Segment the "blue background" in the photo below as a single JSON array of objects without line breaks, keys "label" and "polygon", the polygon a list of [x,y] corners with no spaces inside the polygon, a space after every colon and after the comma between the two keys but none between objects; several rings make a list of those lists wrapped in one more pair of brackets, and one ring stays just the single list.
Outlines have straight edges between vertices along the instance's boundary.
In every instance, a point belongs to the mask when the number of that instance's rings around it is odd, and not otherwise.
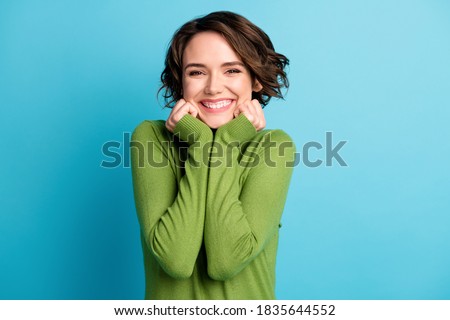
[{"label": "blue background", "polygon": [[[450,3],[442,0],[312,1],[205,1],[10,1],[0,2],[0,128],[1,132],[0,299],[142,299],[144,290],[144,277],[138,225],[134,205],[130,169],[123,165],[113,169],[101,168],[100,163],[111,159],[102,154],[102,145],[108,141],[119,141],[124,156],[123,136],[144,119],[166,119],[169,113],[158,104],[156,95],[166,47],[175,29],[191,18],[218,10],[232,10],[245,16],[270,34],[277,50],[290,58],[290,87],[285,101],[273,101],[265,110],[269,128],[282,128],[293,137],[300,153],[305,142],[316,141],[325,146],[325,132],[333,131],[333,145],[347,141],[339,153],[348,165],[310,167],[300,164],[295,170],[282,222],[277,269],[277,296],[281,299],[450,299],[450,171],[448,167],[450,154]],[[311,160],[326,158],[323,149],[310,152]]]}]

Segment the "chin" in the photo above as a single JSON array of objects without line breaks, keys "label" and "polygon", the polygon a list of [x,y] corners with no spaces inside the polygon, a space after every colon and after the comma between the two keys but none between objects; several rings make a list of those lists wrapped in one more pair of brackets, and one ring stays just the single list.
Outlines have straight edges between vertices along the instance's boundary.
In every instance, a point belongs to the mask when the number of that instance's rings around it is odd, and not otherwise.
[{"label": "chin", "polygon": [[209,120],[203,121],[206,125],[212,129],[216,129],[231,121],[232,119],[227,120],[223,119],[224,120]]},{"label": "chin", "polygon": [[216,129],[224,125],[229,122],[234,118],[232,117],[228,118],[224,119],[225,118],[219,119],[201,119],[206,125],[212,129]]}]

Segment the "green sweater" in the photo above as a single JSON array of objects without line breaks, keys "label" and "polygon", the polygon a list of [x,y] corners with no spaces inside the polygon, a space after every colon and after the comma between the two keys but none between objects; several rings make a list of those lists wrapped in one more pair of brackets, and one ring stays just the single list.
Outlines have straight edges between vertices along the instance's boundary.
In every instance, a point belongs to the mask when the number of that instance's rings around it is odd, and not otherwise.
[{"label": "green sweater", "polygon": [[173,134],[166,129],[164,120],[143,121],[133,132],[130,146],[135,203],[140,227],[146,279],[145,299],[275,299],[275,264],[278,241],[278,231],[292,173],[295,150],[295,146],[290,137],[281,130],[263,130],[258,132],[245,116],[241,115],[217,129],[215,133],[203,122],[186,114],[177,124]]}]

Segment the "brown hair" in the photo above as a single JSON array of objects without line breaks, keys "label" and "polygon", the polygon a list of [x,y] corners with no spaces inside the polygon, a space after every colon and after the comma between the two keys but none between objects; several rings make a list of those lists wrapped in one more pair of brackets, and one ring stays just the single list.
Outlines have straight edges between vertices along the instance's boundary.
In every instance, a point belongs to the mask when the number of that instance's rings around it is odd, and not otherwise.
[{"label": "brown hair", "polygon": [[283,98],[281,88],[290,86],[284,68],[289,64],[288,58],[276,52],[270,39],[266,33],[243,16],[227,11],[220,11],[211,13],[203,17],[191,20],[178,29],[173,36],[166,54],[165,67],[161,75],[162,84],[158,92],[164,90],[163,96],[166,102],[165,107],[172,107],[172,104],[182,98],[182,59],[184,50],[192,37],[199,32],[212,31],[220,33],[236,52],[250,72],[252,79],[257,79],[262,86],[261,91],[252,93],[252,99],[257,99],[264,107],[272,97]]}]

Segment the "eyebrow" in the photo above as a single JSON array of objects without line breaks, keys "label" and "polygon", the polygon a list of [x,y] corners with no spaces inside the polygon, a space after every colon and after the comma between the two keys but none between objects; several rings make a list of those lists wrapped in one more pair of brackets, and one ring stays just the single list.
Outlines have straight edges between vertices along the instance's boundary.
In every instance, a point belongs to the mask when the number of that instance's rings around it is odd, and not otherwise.
[{"label": "eyebrow", "polygon": [[[221,65],[221,67],[229,67],[238,65],[239,66],[245,67],[245,66],[242,62],[238,61],[232,61],[230,62],[226,62]],[[206,65],[198,63],[189,63],[184,67],[184,71],[185,70],[192,67],[201,68],[206,68]]]}]

